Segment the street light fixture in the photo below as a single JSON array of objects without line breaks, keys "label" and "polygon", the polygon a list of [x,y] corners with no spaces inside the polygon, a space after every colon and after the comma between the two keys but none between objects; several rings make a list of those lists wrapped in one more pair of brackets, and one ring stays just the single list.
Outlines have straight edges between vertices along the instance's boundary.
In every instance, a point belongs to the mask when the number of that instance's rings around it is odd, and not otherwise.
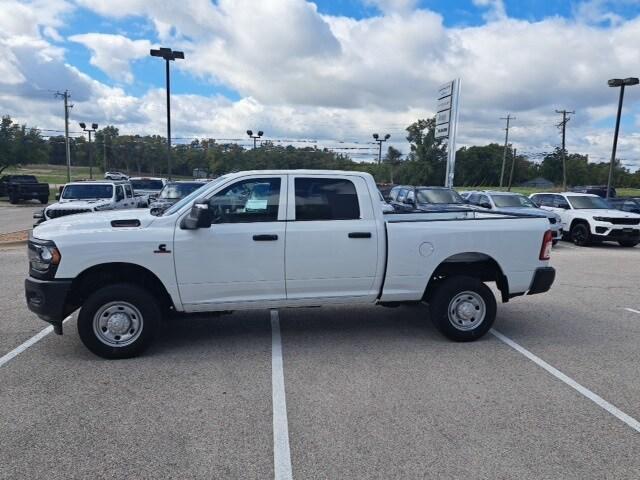
[{"label": "street light fixture", "polygon": [[620,87],[620,92],[614,136],[612,152],[609,170],[606,197],[609,198],[612,181],[617,145],[623,100],[625,87],[636,85],[640,82],[639,78],[633,77],[622,79],[612,79],[608,80],[608,87]]},{"label": "street light fixture", "polygon": [[254,148],[255,150],[256,146],[256,141],[263,136],[264,132],[263,131],[259,131],[258,130],[257,135],[253,135],[253,131],[251,130],[247,130],[246,132],[249,137],[253,139],[254,143],[253,149]]},{"label": "street light fixture", "polygon": [[83,130],[83,131],[88,133],[89,143],[89,169],[90,179],[93,179],[92,174],[93,161],[92,157],[91,138],[91,134],[96,132],[98,128],[98,123],[91,123],[91,128],[87,128],[87,126],[84,122],[80,122],[79,125]]},{"label": "street light fixture", "polygon": [[150,52],[151,56],[163,58],[166,64],[166,93],[167,115],[167,155],[168,177],[170,180],[171,176],[171,132],[170,109],[170,73],[169,62],[178,59],[184,59],[184,52],[180,51],[174,51],[170,48],[165,48],[163,47],[158,49],[151,49]]},{"label": "street light fixture", "polygon": [[379,165],[381,163],[382,145],[382,143],[387,141],[391,136],[390,134],[385,134],[384,138],[380,138],[379,134],[374,132],[373,136],[374,140],[379,144],[379,148],[378,163]]}]

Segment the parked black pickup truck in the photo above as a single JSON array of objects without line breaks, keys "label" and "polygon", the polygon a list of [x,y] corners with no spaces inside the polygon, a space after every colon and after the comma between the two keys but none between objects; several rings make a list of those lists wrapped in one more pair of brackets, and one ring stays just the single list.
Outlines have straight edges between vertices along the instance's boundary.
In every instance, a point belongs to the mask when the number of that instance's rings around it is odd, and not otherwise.
[{"label": "parked black pickup truck", "polygon": [[49,199],[49,183],[39,183],[34,175],[5,175],[0,178],[0,197],[8,195],[10,203],[15,204],[22,200],[36,199],[45,205]]}]

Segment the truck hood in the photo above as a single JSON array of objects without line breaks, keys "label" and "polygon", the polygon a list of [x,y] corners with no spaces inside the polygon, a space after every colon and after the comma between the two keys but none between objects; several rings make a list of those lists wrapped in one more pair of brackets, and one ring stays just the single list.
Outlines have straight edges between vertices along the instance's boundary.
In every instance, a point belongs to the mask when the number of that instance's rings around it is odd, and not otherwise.
[{"label": "truck hood", "polygon": [[560,217],[556,213],[542,209],[530,207],[497,207],[496,211],[512,213],[516,213],[544,216],[548,218],[554,218],[559,219]]},{"label": "truck hood", "polygon": [[637,214],[614,209],[576,209],[575,212],[578,213],[582,213],[591,216],[607,217],[620,218],[640,218],[640,215]]},{"label": "truck hood", "polygon": [[82,208],[93,209],[98,206],[99,206],[111,203],[110,199],[102,199],[80,200],[67,200],[61,199],[60,201],[49,206],[48,208],[65,209],[75,209]]},{"label": "truck hood", "polygon": [[[76,232],[90,231],[94,232],[120,230],[124,228],[129,228],[142,229],[147,227],[158,218],[150,214],[148,210],[144,209],[133,209],[129,210],[113,210],[101,212],[95,212],[77,215],[70,215],[48,220],[34,228],[33,233],[33,237],[45,240],[53,240],[57,237],[71,233]],[[111,222],[115,221],[139,220],[140,225],[136,227],[113,227]]]}]

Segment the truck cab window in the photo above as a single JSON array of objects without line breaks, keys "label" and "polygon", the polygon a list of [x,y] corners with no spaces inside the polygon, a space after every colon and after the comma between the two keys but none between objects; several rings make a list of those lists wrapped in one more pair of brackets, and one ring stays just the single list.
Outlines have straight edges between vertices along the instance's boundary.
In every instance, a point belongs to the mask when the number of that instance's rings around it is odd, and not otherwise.
[{"label": "truck cab window", "polygon": [[295,198],[296,220],[310,221],[315,220],[339,220],[360,219],[360,213],[359,204],[355,186],[351,180],[330,178],[295,178]]},{"label": "truck cab window", "polygon": [[237,182],[225,188],[213,196],[209,201],[215,223],[232,223],[265,222],[277,221],[279,204],[281,178],[255,178]]}]

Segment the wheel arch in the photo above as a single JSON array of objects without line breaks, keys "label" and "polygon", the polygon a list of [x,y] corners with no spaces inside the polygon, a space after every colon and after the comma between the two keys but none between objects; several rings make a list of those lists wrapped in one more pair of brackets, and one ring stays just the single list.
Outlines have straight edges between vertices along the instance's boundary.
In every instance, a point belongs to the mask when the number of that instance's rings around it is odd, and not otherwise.
[{"label": "wheel arch", "polygon": [[158,298],[162,309],[168,310],[175,307],[172,299],[167,289],[157,275],[147,268],[134,263],[122,262],[111,262],[94,265],[84,270],[72,281],[71,287],[65,303],[68,307],[67,310],[79,308],[89,296],[99,288],[109,285],[120,283],[127,283],[140,286]]},{"label": "wheel arch", "polygon": [[508,280],[498,262],[490,255],[480,252],[465,252],[452,255],[444,259],[435,269],[431,275],[425,289],[423,297],[427,302],[440,283],[444,280],[453,276],[466,276],[476,278],[483,282],[495,282],[497,287],[501,293],[502,301],[506,303],[509,299],[509,291]]}]

